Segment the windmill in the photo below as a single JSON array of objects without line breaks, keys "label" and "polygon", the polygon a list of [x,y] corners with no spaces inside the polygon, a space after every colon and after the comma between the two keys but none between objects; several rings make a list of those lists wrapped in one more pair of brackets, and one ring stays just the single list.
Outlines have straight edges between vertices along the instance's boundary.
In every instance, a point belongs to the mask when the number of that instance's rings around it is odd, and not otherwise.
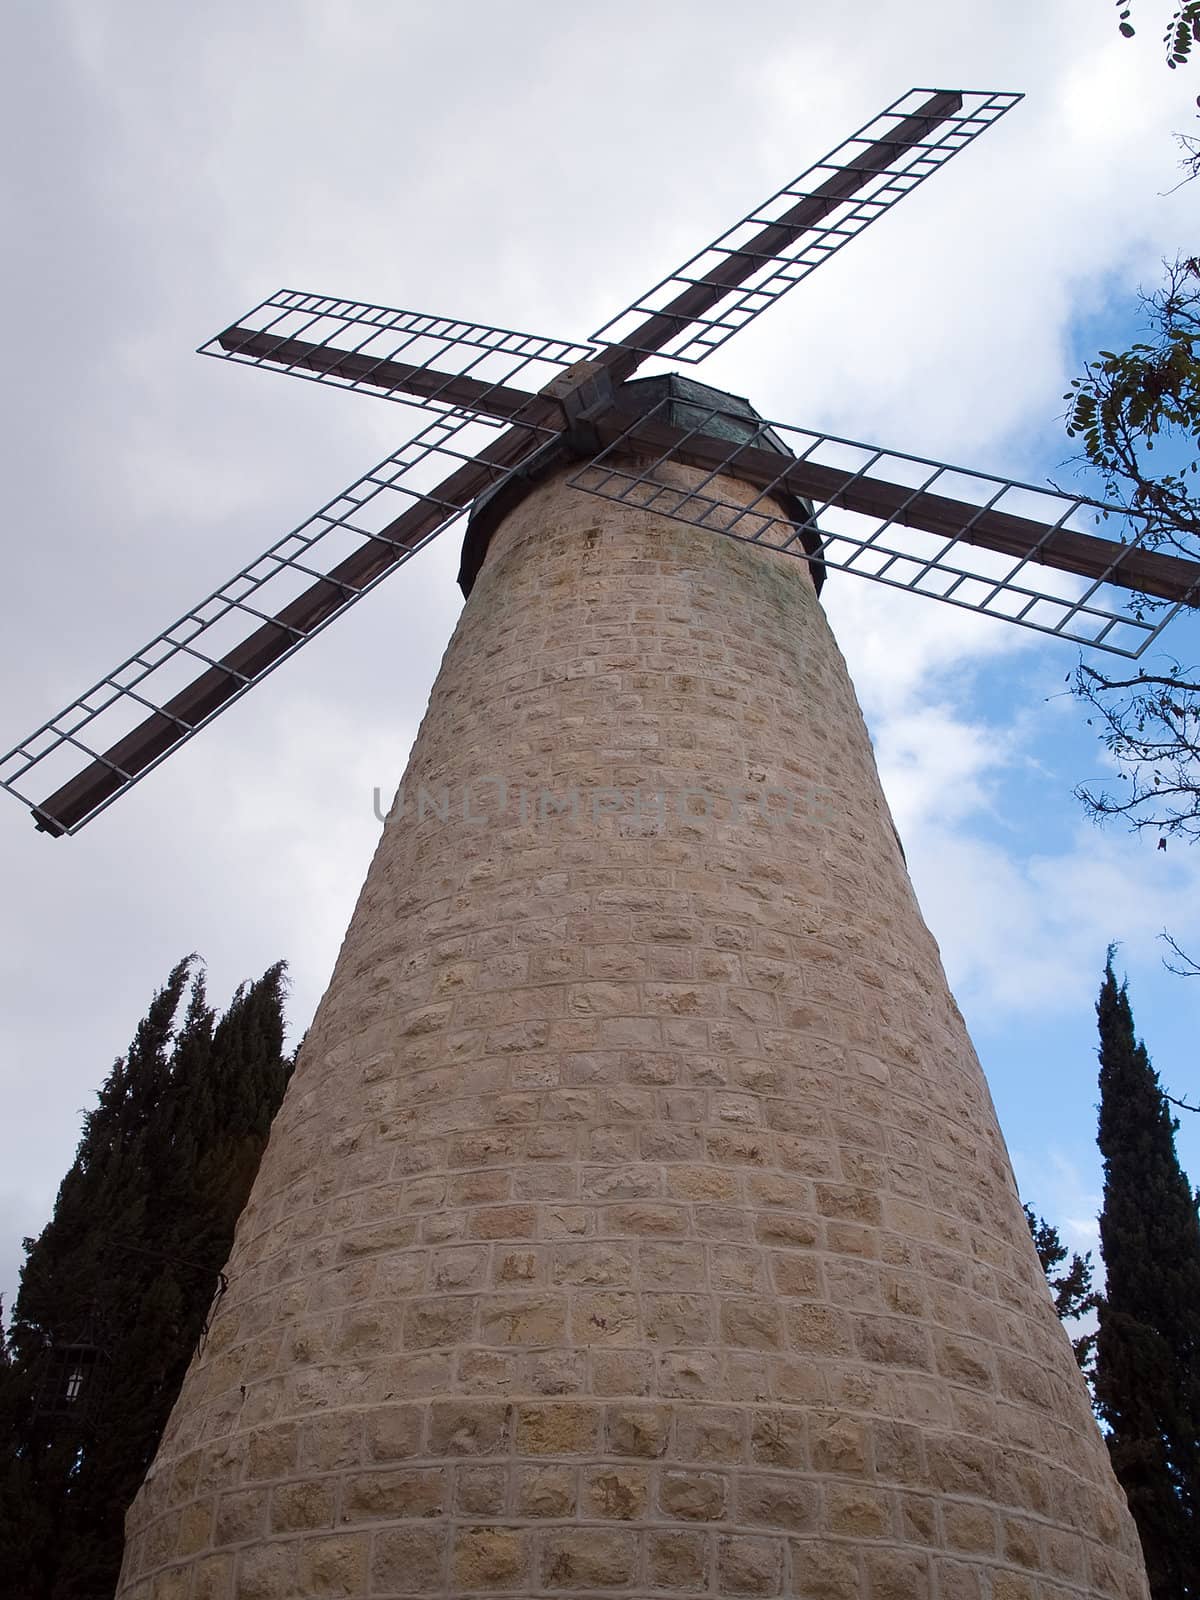
[{"label": "windmill", "polygon": [[[428,409],[427,426],[0,760],[0,781],[51,835],[73,834],[433,538],[470,511],[459,582],[469,597],[409,767],[433,798],[427,816],[394,810],[240,1226],[222,1303],[131,1515],[122,1596],[174,1591],[202,1567],[219,1594],[576,1592],[871,1595],[1029,1594],[1041,1574],[1092,1597],[1144,1593],[1137,1541],[1033,1256],[987,1091],[914,902],[851,691],[815,597],[829,572],[846,572],[1134,658],[1199,591],[1200,566],[1156,550],[1153,520],[1128,510],[762,419],[748,403],[673,373],[635,377],[645,361],[700,362],[1011,110],[1017,94],[912,90],[581,344],[289,290],[271,296],[203,347],[204,353]],[[693,775],[728,767],[737,784],[714,819],[664,796]],[[793,807],[791,790],[817,779],[830,804]],[[469,803],[490,785],[484,828]]]}]

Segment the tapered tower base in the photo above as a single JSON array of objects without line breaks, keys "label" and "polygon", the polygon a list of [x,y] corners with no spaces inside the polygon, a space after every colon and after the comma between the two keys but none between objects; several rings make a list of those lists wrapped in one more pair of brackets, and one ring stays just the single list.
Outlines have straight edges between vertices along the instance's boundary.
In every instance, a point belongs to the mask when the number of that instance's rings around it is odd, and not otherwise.
[{"label": "tapered tower base", "polygon": [[448,652],[405,779],[237,1233],[225,1299],[187,1377],[154,1466],[130,1514],[122,1600],[277,1600],[293,1596],[801,1596],[813,1600],[1143,1600],[1138,1542],[1034,1254],[986,1087],[913,895],[848,678],[803,562],[572,491],[560,470],[501,521]]}]

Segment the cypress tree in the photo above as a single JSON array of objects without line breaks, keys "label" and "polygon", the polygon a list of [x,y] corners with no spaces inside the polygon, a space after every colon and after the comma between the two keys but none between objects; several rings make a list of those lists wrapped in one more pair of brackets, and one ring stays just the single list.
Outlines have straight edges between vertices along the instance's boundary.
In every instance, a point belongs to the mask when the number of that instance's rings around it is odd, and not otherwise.
[{"label": "cypress tree", "polygon": [[[115,1586],[122,1549],[124,1513],[145,1473],[198,1339],[291,1067],[283,1055],[284,967],[278,963],[255,984],[243,985],[220,1020],[207,1002],[203,971],[191,956],[175,966],[87,1114],[75,1162],[61,1185],[52,1219],[37,1240],[29,1240],[10,1338],[11,1361],[0,1369],[0,1591],[16,1600],[107,1600]],[[80,1372],[78,1401],[63,1405],[63,1352]]]},{"label": "cypress tree", "polygon": [[1128,1498],[1143,1545],[1153,1600],[1193,1600],[1200,1595],[1200,1229],[1196,1201],[1175,1154],[1176,1125],[1143,1045],[1136,1037],[1126,986],[1115,981],[1110,950],[1097,1008],[1100,1038],[1100,1144],[1105,1174],[1100,1233],[1108,1285],[1100,1309],[1095,1387],[1098,1409],[1105,1424],[1114,1468]]},{"label": "cypress tree", "polygon": [[29,1404],[29,1388],[10,1353],[7,1340],[0,1326],[0,1593],[16,1596],[22,1593],[20,1585],[31,1564],[38,1520],[37,1507],[32,1503],[30,1474],[19,1448],[19,1431]]},{"label": "cypress tree", "polygon": [[1089,1382],[1093,1375],[1096,1331],[1077,1333],[1073,1326],[1079,1318],[1098,1308],[1101,1299],[1093,1288],[1093,1268],[1090,1251],[1084,1254],[1072,1253],[1066,1271],[1057,1271],[1067,1259],[1069,1253],[1056,1228],[1025,1205],[1023,1209],[1038,1256],[1054,1301],[1056,1313],[1068,1330],[1077,1363]]}]

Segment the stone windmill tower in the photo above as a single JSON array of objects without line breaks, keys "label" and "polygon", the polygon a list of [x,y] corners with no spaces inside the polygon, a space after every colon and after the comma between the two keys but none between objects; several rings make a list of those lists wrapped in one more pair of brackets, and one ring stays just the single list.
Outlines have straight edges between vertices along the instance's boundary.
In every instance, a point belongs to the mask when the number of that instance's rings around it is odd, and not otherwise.
[{"label": "stone windmill tower", "polygon": [[87,761],[34,808],[43,830],[71,833],[468,507],[462,611],[398,796],[238,1230],[224,1294],[129,1520],[121,1600],[275,1600],[293,1596],[801,1596],[813,1600],[1129,1600],[1146,1594],[1137,1539],[1032,1248],[987,1089],[915,901],[853,692],[817,597],[827,571],[845,569],[1134,655],[1170,615],[1112,599],[1119,590],[1186,604],[1200,569],[1144,549],[1144,529],[1095,538],[1088,504],[763,422],[745,402],[670,374],[630,381],[647,356],[698,360],[1010,108],[1017,96],[918,92],[903,98],[583,347],[288,291],[213,341],[213,353],[431,407],[429,427],[14,751],[0,772],[13,792],[67,754]]}]

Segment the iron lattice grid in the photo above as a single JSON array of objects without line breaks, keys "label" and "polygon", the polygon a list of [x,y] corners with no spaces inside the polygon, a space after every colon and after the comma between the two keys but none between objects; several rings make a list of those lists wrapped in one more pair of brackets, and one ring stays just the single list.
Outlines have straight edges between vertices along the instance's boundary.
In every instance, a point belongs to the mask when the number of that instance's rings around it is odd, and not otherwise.
[{"label": "iron lattice grid", "polygon": [[[0,786],[37,812],[49,789],[74,777],[83,759],[110,767],[120,786],[64,832],[71,835],[232,703],[462,515],[478,491],[448,496],[441,480],[456,467],[478,467],[480,452],[504,424],[486,417],[446,411],[151,640],[0,759]],[[112,754],[114,745],[151,714],[166,719],[172,737],[161,753],[134,772],[125,771]],[[189,717],[172,708],[174,698],[195,680],[197,666],[219,675],[225,692],[213,709]],[[310,594],[314,580],[325,588],[324,614],[304,627],[281,620],[290,605]],[[398,516],[416,506],[428,511],[423,532],[397,539],[390,531]],[[238,666],[229,660],[265,632],[268,660]],[[548,429],[527,424],[529,452],[545,440]],[[486,476],[499,483],[513,469],[496,465]],[[36,769],[41,796],[27,792],[27,779]],[[361,579],[350,578],[344,569],[355,564],[364,569]]]},{"label": "iron lattice grid", "polygon": [[[1140,591],[1134,570],[1138,552],[1149,551],[1147,518],[1125,508],[765,419],[740,442],[717,438],[706,429],[722,413],[710,410],[665,450],[646,449],[655,419],[665,421],[670,401],[629,426],[568,482],[598,497],[647,509],[746,543],[770,546],[802,560],[899,588],[1126,658],[1137,659],[1185,604],[1200,604],[1200,568],[1189,600],[1157,600]],[[1075,575],[1062,564],[1075,535],[1095,543],[1099,524],[1112,548],[1107,568],[1097,577]],[[738,465],[753,451],[757,469],[752,498],[741,502],[724,498],[716,481],[725,473],[747,482]],[[1017,522],[1040,524],[1041,533],[1021,555],[995,547]],[[796,524],[779,511],[779,496],[811,499],[817,508],[807,520]],[[700,479],[683,487],[669,476],[671,466],[694,466],[701,455]],[[951,530],[920,525],[944,519],[944,508],[951,508],[959,525]],[[810,529],[822,540],[819,557],[804,549],[803,534]],[[769,453],[780,465],[764,482],[760,464]],[[868,507],[882,489],[891,506],[884,514]],[[793,455],[780,456],[770,434],[781,437]]]},{"label": "iron lattice grid", "polygon": [[[595,347],[518,331],[283,288],[265,299],[232,325],[200,346],[198,353],[374,395],[404,404],[478,405],[480,391],[502,409],[515,410],[519,394],[539,390],[561,371],[595,354]],[[456,378],[472,381],[456,387]]]},{"label": "iron lattice grid", "polygon": [[[872,168],[873,176],[862,182],[863,160],[889,141],[901,124],[915,115],[939,91],[913,88],[663,280],[638,301],[595,331],[592,340],[623,344],[664,358],[693,364],[703,360],[925,180],[1023,99],[1020,93],[962,91],[960,112],[942,116],[935,129],[916,142],[897,143],[885,166]],[[757,256],[761,263],[715,306],[699,311],[673,309],[673,303],[697,287],[711,283],[724,266],[749,254]],[[777,248],[762,249],[762,236],[807,207],[816,210],[816,217],[795,240]],[[679,324],[676,333],[651,347],[637,344],[639,325],[660,317]]]}]

